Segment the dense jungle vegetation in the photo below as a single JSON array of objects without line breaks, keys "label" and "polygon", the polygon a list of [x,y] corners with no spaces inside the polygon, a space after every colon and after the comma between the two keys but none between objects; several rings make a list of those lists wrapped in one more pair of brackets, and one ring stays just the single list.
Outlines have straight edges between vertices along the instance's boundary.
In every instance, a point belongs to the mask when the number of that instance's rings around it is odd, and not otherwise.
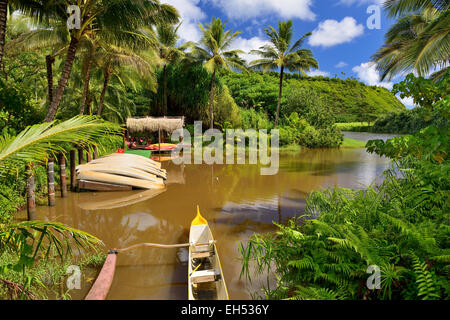
[{"label": "dense jungle vegetation", "polygon": [[[361,190],[337,188],[313,192],[308,196],[306,210],[286,225],[277,225],[279,231],[268,234],[255,234],[247,244],[241,244],[242,275],[252,281],[258,273],[268,277],[261,292],[255,292],[254,296],[272,299],[383,300],[449,300],[450,292],[448,277],[450,265],[450,200],[450,134],[449,129],[450,111],[449,70],[447,66],[449,56],[448,45],[449,1],[406,1],[386,1],[384,5],[389,15],[398,19],[387,33],[385,44],[373,57],[383,78],[391,78],[403,72],[414,71],[420,76],[409,75],[394,88],[394,92],[413,100],[419,108],[380,118],[374,125],[375,130],[413,134],[386,140],[372,140],[365,145],[368,151],[391,159],[392,167],[384,173],[384,183]],[[442,67],[426,78],[436,66]],[[374,281],[378,273],[378,281]]]}]

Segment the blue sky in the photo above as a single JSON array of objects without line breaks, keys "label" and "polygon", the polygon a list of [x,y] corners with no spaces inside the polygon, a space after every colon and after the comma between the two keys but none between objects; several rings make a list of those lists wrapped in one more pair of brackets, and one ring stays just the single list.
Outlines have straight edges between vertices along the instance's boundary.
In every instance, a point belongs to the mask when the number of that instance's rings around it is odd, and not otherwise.
[{"label": "blue sky", "polygon": [[[162,0],[162,2],[171,4],[176,7],[182,16],[183,22],[179,30],[182,41],[198,41],[201,35],[197,23],[208,23],[215,16],[227,21],[227,27],[242,32],[232,46],[248,52],[252,49],[257,49],[267,41],[264,30],[267,25],[277,26],[277,20],[293,19],[295,40],[308,32],[314,33],[305,46],[311,49],[319,63],[319,69],[313,71],[311,75],[337,76],[342,78],[354,77],[370,85],[377,85],[392,89],[393,84],[402,80],[402,76],[388,81],[380,82],[379,75],[374,66],[370,61],[370,57],[383,45],[385,32],[394,21],[386,17],[380,5],[384,0]],[[379,7],[381,12],[381,29],[369,29],[367,23],[372,14],[367,12],[368,8],[374,5]],[[401,101],[409,107],[413,106],[410,100],[406,99]],[[245,55],[244,57],[249,61],[256,57]]]}]

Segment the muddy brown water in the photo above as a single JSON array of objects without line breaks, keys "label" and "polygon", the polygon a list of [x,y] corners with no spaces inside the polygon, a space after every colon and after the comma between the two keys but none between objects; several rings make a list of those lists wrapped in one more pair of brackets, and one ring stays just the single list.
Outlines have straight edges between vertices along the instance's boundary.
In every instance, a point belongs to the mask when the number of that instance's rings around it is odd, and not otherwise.
[{"label": "muddy brown water", "polygon": [[[308,150],[281,153],[279,174],[272,176],[261,176],[259,165],[176,165],[171,162],[164,162],[163,167],[168,170],[167,188],[158,195],[151,191],[69,193],[67,199],[56,198],[56,207],[38,206],[37,211],[38,220],[58,221],[93,234],[105,242],[105,251],[110,248],[122,248],[139,243],[147,242],[171,244],[188,242],[190,222],[194,217],[197,204],[207,220],[216,239],[230,298],[235,299],[251,299],[250,292],[258,288],[256,283],[250,284],[239,277],[241,269],[238,247],[240,243],[245,243],[253,233],[263,233],[275,230],[272,221],[283,222],[303,212],[307,195],[312,191],[334,186],[359,189],[382,179],[382,172],[389,167],[389,161],[376,155],[369,154],[363,149],[332,149],[328,150]],[[108,299],[187,299],[187,249],[166,249],[140,248],[133,251],[119,254],[116,272]],[[72,290],[70,293],[74,299],[83,299],[93,281],[85,276],[82,290]]]}]

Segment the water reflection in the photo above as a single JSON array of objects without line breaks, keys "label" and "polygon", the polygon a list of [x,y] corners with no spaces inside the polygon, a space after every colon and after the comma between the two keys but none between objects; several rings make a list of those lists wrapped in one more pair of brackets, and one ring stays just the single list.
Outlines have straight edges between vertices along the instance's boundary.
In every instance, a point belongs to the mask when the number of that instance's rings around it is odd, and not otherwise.
[{"label": "water reflection", "polygon": [[[190,222],[194,216],[196,205],[199,205],[217,240],[230,297],[234,299],[250,299],[248,291],[251,285],[239,278],[241,265],[239,261],[238,244],[248,240],[253,233],[274,231],[273,221],[284,223],[291,217],[301,215],[305,207],[307,195],[313,190],[318,190],[335,185],[348,188],[362,188],[381,178],[383,171],[390,165],[387,159],[366,153],[364,149],[344,149],[340,150],[308,150],[280,154],[280,172],[274,176],[261,176],[259,165],[193,165],[177,166],[170,162],[164,162],[163,167],[167,169],[168,179],[165,190],[157,194],[145,191],[102,193],[70,193],[66,199],[58,199],[54,208],[43,206],[36,208],[39,219],[60,221],[76,228],[84,230],[102,239],[106,249],[127,247],[137,243],[148,242],[168,244],[188,242]],[[166,250],[147,248],[140,249],[120,254],[116,272],[109,299],[187,299],[186,251],[174,249]],[[77,295],[83,299],[84,292]]]}]

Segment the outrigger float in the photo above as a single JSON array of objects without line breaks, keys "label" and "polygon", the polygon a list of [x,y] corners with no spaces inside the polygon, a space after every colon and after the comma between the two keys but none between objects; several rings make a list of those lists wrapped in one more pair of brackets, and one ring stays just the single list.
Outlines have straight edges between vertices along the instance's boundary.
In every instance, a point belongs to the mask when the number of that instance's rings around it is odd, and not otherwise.
[{"label": "outrigger float", "polygon": [[117,259],[117,255],[122,252],[128,251],[140,247],[145,247],[164,248],[162,249],[189,247],[189,257],[187,274],[188,286],[188,300],[229,300],[229,297],[216,245],[216,241],[213,236],[209,227],[207,220],[202,217],[197,205],[197,214],[191,224],[190,230],[189,243],[185,244],[180,244],[168,245],[149,243],[138,244],[124,249],[113,249],[109,251],[108,255],[99,275],[85,299],[88,300],[105,300],[110,289],[114,276]]}]

